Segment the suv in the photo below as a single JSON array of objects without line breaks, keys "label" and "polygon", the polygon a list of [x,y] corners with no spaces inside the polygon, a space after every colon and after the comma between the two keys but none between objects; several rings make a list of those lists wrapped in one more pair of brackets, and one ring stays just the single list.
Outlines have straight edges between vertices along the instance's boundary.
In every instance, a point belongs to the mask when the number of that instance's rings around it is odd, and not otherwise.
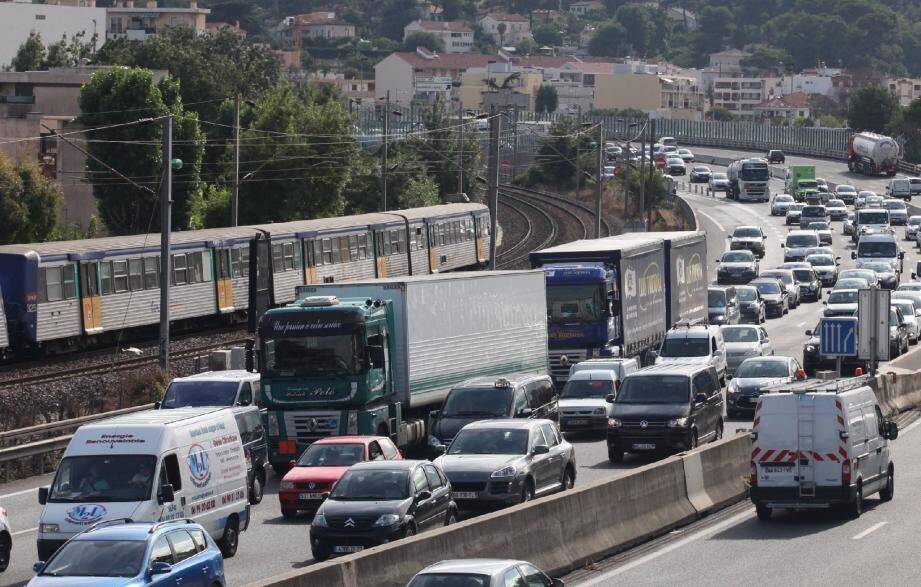
[{"label": "suv", "polygon": [[765,241],[767,238],[760,226],[740,226],[735,228],[732,234],[726,237],[730,240],[730,250],[750,250],[759,257],[764,257],[765,253]]},{"label": "suv", "polygon": [[572,374],[566,383],[561,393],[560,407],[562,414],[560,427],[563,432],[596,432],[606,430],[610,404],[605,399],[614,394],[621,381],[613,370],[591,370],[585,369]]},{"label": "suv", "polygon": [[783,151],[778,149],[772,149],[768,151],[767,156],[768,163],[785,163],[785,155]]},{"label": "suv", "polygon": [[676,452],[695,448],[699,443],[722,439],[724,401],[716,370],[711,365],[678,363],[651,366],[630,375],[623,382],[613,403],[613,408],[607,431],[608,458],[613,463],[622,462],[625,453]]},{"label": "suv", "polygon": [[813,222],[830,222],[830,217],[825,206],[820,204],[818,205],[806,205],[801,212],[799,223],[800,229],[805,230]]},{"label": "suv", "polygon": [[726,355],[726,346],[720,328],[716,326],[680,324],[667,331],[658,351],[654,353],[656,365],[679,363],[687,363],[704,364],[714,368],[718,378],[718,383],[721,388],[725,386],[727,370]]},{"label": "suv", "polygon": [[738,324],[741,318],[739,302],[737,296],[735,288],[731,286],[710,286],[708,289],[708,323],[719,325],[726,324]]},{"label": "suv", "polygon": [[521,373],[498,377],[479,377],[462,382],[450,390],[441,410],[435,410],[429,413],[433,423],[429,445],[431,449],[440,454],[452,441],[457,432],[466,425],[477,420],[507,418],[543,418],[559,422],[559,395],[550,376],[527,373]]},{"label": "suv", "polygon": [[[157,522],[133,522],[127,518],[118,518],[94,524],[68,540],[47,561],[35,563],[33,569],[37,574],[28,585],[116,585],[179,584],[180,580],[189,585],[225,586],[226,582],[221,553],[214,541],[200,525],[186,520],[176,520]],[[113,577],[118,577],[125,581],[114,582]]]},{"label": "suv", "polygon": [[453,498],[460,509],[474,509],[478,507],[512,505],[555,492],[568,490],[574,486],[577,470],[575,448],[562,437],[555,424],[548,420],[493,420],[472,423],[462,429],[447,453],[434,461],[445,473],[451,483]]},{"label": "suv", "polygon": [[224,371],[211,371],[174,379],[164,393],[162,400],[155,403],[157,409],[168,409],[184,407],[235,406],[247,406],[253,404],[260,388],[260,374],[242,370],[226,370]]},{"label": "suv", "polygon": [[266,467],[268,460],[267,440],[263,423],[263,412],[255,406],[233,408],[234,414],[238,427],[246,461],[250,503],[255,505],[262,501],[264,489],[266,484]]}]

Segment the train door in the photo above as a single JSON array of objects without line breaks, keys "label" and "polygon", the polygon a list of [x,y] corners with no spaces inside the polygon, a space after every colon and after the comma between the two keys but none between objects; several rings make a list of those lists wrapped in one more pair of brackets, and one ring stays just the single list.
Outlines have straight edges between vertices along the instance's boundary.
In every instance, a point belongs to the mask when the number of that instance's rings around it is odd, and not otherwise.
[{"label": "train door", "polygon": [[304,248],[304,254],[302,258],[304,259],[304,284],[309,285],[317,283],[317,266],[322,260],[322,250],[319,250],[319,240],[308,240],[306,238],[298,242],[303,242]]},{"label": "train door", "polygon": [[485,237],[488,236],[489,230],[489,216],[480,215],[474,217],[475,223],[476,253],[478,263],[485,263],[488,259],[488,244]]},{"label": "train door", "polygon": [[231,251],[228,247],[224,249],[214,249],[217,301],[218,310],[222,313],[233,311],[234,307],[231,264]]},{"label": "train door", "polygon": [[[89,335],[103,331],[102,313],[98,269],[98,262],[89,262],[79,264],[79,273],[80,295],[82,306],[82,313],[84,332]],[[69,266],[64,270],[72,270]]]},{"label": "train door", "polygon": [[391,246],[390,233],[387,229],[374,232],[375,239],[376,261],[376,278],[385,278],[389,276],[389,256],[391,253]]}]

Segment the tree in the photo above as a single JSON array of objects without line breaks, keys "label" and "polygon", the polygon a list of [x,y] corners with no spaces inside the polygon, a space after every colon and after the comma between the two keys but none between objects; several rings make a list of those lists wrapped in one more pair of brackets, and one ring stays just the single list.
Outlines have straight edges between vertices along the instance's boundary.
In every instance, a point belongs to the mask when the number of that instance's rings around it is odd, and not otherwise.
[{"label": "tree", "polygon": [[13,69],[17,71],[26,71],[45,70],[55,67],[77,67],[83,59],[88,59],[94,56],[98,35],[94,34],[89,40],[85,40],[86,35],[83,30],[71,36],[69,42],[65,34],[59,41],[45,47],[40,34],[32,32],[29,37],[19,48],[12,62]]},{"label": "tree", "polygon": [[632,53],[644,57],[648,55],[653,45],[654,25],[649,13],[649,9],[638,4],[626,4],[618,9],[615,14],[615,19],[626,31],[626,41],[633,49]]},{"label": "tree", "polygon": [[558,90],[552,85],[544,82],[538,89],[535,99],[535,111],[542,113],[550,113],[555,112],[558,107]]},{"label": "tree", "polygon": [[755,44],[747,47],[746,50],[752,54],[742,60],[740,64],[743,68],[748,68],[758,70],[767,70],[778,68],[781,63],[785,65],[793,63],[793,57],[786,49],[760,44]]},{"label": "tree", "polygon": [[[158,187],[164,164],[161,151],[162,117],[169,113],[174,116],[173,129],[174,157],[183,160],[184,167],[174,174],[173,197],[173,226],[179,229],[189,229],[192,212],[196,207],[195,198],[200,195],[199,177],[204,141],[196,115],[183,109],[177,80],[167,77],[156,83],[151,71],[138,68],[115,68],[95,73],[89,82],[82,88],[79,100],[81,114],[77,121],[87,127],[107,127],[92,132],[87,148],[91,155],[87,162],[87,172],[102,220],[112,234],[135,234],[159,229],[159,204]],[[129,185],[113,169],[147,187],[142,189]],[[155,118],[152,122],[134,123],[139,118]]]},{"label": "tree", "polygon": [[563,36],[558,27],[553,24],[543,24],[535,26],[532,30],[532,35],[536,43],[541,46],[558,46],[563,44]]},{"label": "tree", "polygon": [[879,84],[858,89],[851,97],[848,110],[848,125],[852,128],[862,131],[883,132],[889,124],[899,107],[897,99],[884,87]]},{"label": "tree", "polygon": [[4,154],[0,153],[0,224],[4,228],[0,233],[0,244],[43,242],[52,239],[57,227],[57,211],[63,199],[59,188],[51,181],[43,176],[37,166],[21,163],[12,166]]},{"label": "tree", "polygon": [[625,43],[626,31],[622,25],[614,21],[609,21],[599,26],[588,43],[588,52],[594,56],[603,56],[612,57],[623,56],[628,52],[628,48]]},{"label": "tree", "polygon": [[503,22],[499,22],[497,26],[497,32],[499,36],[499,45],[504,47],[504,35],[507,29],[507,25]]},{"label": "tree", "polygon": [[34,31],[29,34],[28,39],[21,44],[11,63],[12,66],[15,71],[33,71],[41,69],[42,65],[45,61],[46,51],[40,34]]},{"label": "tree", "polygon": [[445,52],[445,47],[442,39],[430,33],[420,32],[414,32],[407,36],[402,45],[402,50],[411,52],[415,51],[417,47],[421,46],[432,51],[441,53]]},{"label": "tree", "polygon": [[730,111],[724,108],[712,108],[709,113],[710,118],[715,121],[727,122],[733,120],[733,116]]},{"label": "tree", "polygon": [[527,56],[532,54],[537,47],[537,45],[534,40],[529,37],[523,37],[519,42],[516,48],[516,54]]}]

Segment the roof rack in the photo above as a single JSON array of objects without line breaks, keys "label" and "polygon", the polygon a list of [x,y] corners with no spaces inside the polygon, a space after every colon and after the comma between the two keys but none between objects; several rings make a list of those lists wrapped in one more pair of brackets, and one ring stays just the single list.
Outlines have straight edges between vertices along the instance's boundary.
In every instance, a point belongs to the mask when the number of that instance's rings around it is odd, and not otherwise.
[{"label": "roof rack", "polygon": [[163,527],[172,524],[192,524],[197,523],[193,520],[188,518],[174,518],[176,519],[167,520],[158,522],[151,526],[148,532],[150,534]]},{"label": "roof rack", "polygon": [[833,380],[824,380],[816,379],[797,382],[777,384],[777,385],[766,387],[763,391],[772,393],[785,392],[796,394],[815,393],[840,393],[861,387],[867,386],[875,377],[869,374],[859,376]]},{"label": "roof rack", "polygon": [[696,318],[692,320],[683,319],[678,321],[673,324],[673,328],[689,328],[697,326],[705,326],[705,321],[700,318]]},{"label": "roof rack", "polygon": [[120,518],[115,518],[98,522],[88,528],[83,532],[90,532],[100,528],[112,525],[119,524],[125,524],[134,523],[133,519],[126,517]]}]

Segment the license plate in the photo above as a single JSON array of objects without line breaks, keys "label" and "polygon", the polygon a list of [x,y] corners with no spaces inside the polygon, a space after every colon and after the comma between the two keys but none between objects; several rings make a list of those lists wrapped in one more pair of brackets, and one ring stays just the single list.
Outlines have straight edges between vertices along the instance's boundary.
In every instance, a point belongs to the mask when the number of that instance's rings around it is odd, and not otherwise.
[{"label": "license plate", "polygon": [[364,548],[364,546],[359,546],[350,545],[346,546],[333,546],[333,553],[356,553],[362,551]]},{"label": "license plate", "polygon": [[768,473],[789,473],[792,467],[792,463],[788,465],[781,464],[762,466],[763,472]]},{"label": "license plate", "polygon": [[747,400],[749,404],[757,404],[758,398],[759,397],[748,397]]},{"label": "license plate", "polygon": [[476,499],[478,494],[475,492],[452,492],[452,496],[456,499]]},{"label": "license plate", "polygon": [[584,418],[580,418],[582,419],[570,419],[567,421],[569,425],[576,426],[585,426],[589,424],[589,420]]},{"label": "license plate", "polygon": [[657,446],[653,443],[633,443],[631,446],[632,449],[637,450],[654,450]]},{"label": "license plate", "polygon": [[313,500],[322,499],[322,493],[299,493],[298,498],[301,500]]}]

